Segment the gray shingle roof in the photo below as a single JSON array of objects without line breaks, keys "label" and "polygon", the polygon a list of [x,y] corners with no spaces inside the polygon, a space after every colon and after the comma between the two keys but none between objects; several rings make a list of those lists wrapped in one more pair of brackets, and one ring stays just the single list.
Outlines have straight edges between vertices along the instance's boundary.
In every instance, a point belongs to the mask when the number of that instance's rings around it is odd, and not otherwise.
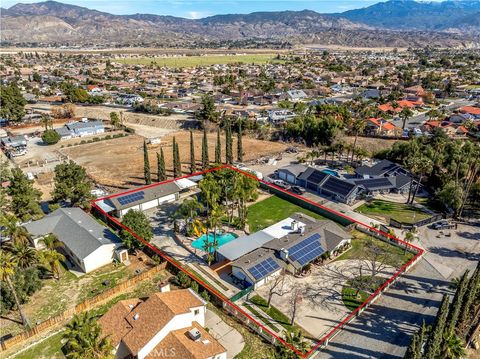
[{"label": "gray shingle roof", "polygon": [[384,175],[400,170],[404,170],[399,165],[395,163],[388,160],[382,160],[371,167],[367,166],[362,166],[357,168],[355,172],[360,175],[368,175],[373,177],[386,176]]},{"label": "gray shingle roof", "polygon": [[299,177],[308,167],[304,165],[300,164],[293,164],[280,168],[278,171],[286,172],[292,174],[296,177]]},{"label": "gray shingle roof", "polygon": [[81,260],[85,258],[103,245],[114,244],[120,248],[122,241],[112,231],[98,223],[96,220],[79,208],[59,208],[42,219],[23,225],[32,236],[37,237],[43,236],[52,233],[57,236],[74,255]]}]

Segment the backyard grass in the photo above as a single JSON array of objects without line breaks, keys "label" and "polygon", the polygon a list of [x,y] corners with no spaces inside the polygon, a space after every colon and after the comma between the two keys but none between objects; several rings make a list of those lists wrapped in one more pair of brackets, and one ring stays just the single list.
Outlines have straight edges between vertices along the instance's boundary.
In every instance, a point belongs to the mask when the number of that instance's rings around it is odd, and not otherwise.
[{"label": "backyard grass", "polygon": [[164,57],[159,57],[155,58],[151,57],[134,57],[122,59],[115,59],[114,61],[124,64],[131,65],[147,65],[154,64],[160,66],[181,68],[186,67],[207,66],[219,64],[247,63],[250,64],[265,64],[271,62],[284,62],[281,60],[275,59],[276,54],[248,54],[244,55],[216,55],[194,56]]},{"label": "backyard grass", "polygon": [[256,203],[248,207],[248,213],[247,220],[249,227],[251,233],[258,231],[276,223],[284,219],[297,212],[304,213],[316,219],[325,219],[324,217],[316,213],[303,208],[276,196],[271,196],[271,197]]},{"label": "backyard grass", "polygon": [[61,359],[65,358],[62,349],[63,345],[62,342],[63,330],[51,336],[17,355],[13,356],[13,358],[18,359],[33,359],[31,358],[40,359]]},{"label": "backyard grass", "polygon": [[407,224],[411,224],[431,217],[431,215],[423,211],[422,210],[406,204],[375,199],[370,202],[364,204],[357,208],[356,211],[365,215],[379,218],[384,220],[385,222],[389,223],[390,218],[396,221]]},{"label": "backyard grass", "polygon": [[255,309],[255,308],[248,304],[244,304],[244,307],[248,309],[251,312],[258,318],[266,325],[273,330],[273,331],[278,332],[281,330],[268,320],[268,318],[267,318]]},{"label": "backyard grass", "polygon": [[352,235],[351,248],[336,258],[334,261],[352,259],[358,259],[364,257],[367,246],[365,244],[372,241],[376,246],[385,250],[392,255],[388,264],[393,267],[399,268],[410,260],[415,255],[401,248],[389,243],[373,237],[357,230],[353,230]]}]

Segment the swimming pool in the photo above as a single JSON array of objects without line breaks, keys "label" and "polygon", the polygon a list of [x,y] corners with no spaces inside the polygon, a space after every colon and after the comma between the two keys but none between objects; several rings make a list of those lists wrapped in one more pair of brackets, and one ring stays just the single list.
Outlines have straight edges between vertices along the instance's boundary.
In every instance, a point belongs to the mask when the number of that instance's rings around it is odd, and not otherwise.
[{"label": "swimming pool", "polygon": [[[225,244],[237,238],[237,235],[233,233],[217,233],[216,238],[218,243],[218,247],[220,247]],[[203,233],[203,235],[199,237],[199,238],[192,242],[192,246],[197,249],[203,250],[203,248],[207,239],[207,235]],[[209,233],[208,236],[208,243],[212,243],[214,239],[214,237],[213,233]],[[213,252],[213,248],[211,248],[210,251]]]},{"label": "swimming pool", "polygon": [[330,169],[325,169],[321,171],[327,174],[337,177],[339,177],[339,176],[338,172]]}]

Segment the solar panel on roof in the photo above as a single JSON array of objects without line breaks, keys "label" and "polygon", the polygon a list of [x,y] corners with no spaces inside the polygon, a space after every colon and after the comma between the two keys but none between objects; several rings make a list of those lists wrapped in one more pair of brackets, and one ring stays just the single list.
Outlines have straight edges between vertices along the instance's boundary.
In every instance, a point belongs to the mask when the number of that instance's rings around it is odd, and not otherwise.
[{"label": "solar panel on roof", "polygon": [[345,196],[349,194],[352,189],[355,185],[351,183],[334,177],[330,177],[322,186],[322,188],[333,193],[339,194]]},{"label": "solar panel on roof", "polygon": [[277,262],[276,262],[270,257],[265,259],[265,260],[250,268],[248,270],[256,280],[259,280],[267,276],[275,271],[280,268],[280,267]]},{"label": "solar panel on roof", "polygon": [[308,178],[308,181],[311,182],[318,184],[319,183],[328,175],[324,173],[323,172],[315,170]]},{"label": "solar panel on roof", "polygon": [[318,257],[326,251],[320,246],[319,238],[320,240],[320,234],[315,233],[301,242],[293,246],[288,250],[289,254],[289,258],[303,266],[307,264]]},{"label": "solar panel on roof", "polygon": [[124,205],[138,201],[144,199],[144,191],[140,191],[134,193],[128,194],[124,196],[116,198],[121,205]]}]

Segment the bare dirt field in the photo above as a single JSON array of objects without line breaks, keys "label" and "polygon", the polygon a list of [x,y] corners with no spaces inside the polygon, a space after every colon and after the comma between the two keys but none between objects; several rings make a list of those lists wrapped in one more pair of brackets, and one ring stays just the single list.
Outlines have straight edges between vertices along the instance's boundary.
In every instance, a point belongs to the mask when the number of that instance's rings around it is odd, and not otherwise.
[{"label": "bare dirt field", "polygon": [[[400,141],[396,139],[369,138],[365,137],[358,137],[357,142],[357,148],[363,148],[370,152],[368,153],[374,154],[379,151],[391,148],[395,142]],[[354,140],[354,136],[346,136],[342,139],[346,142],[353,145]]]},{"label": "bare dirt field", "polygon": [[[88,173],[96,182],[105,186],[112,190],[129,188],[144,184],[143,163],[143,137],[136,135],[132,135],[127,137],[109,140],[62,149],[60,151],[79,164],[86,167]],[[172,164],[172,142],[174,134],[179,145],[180,157],[184,173],[188,173],[190,160],[190,142],[189,131],[181,131],[164,136],[160,145],[149,145],[149,159],[151,167],[152,179],[156,177],[157,166],[156,154],[162,146],[164,152],[167,170],[167,174],[171,174]],[[284,151],[287,145],[281,143],[257,140],[243,137],[244,162],[261,156],[277,154]],[[194,135],[195,151],[198,169],[200,170],[202,133],[197,131]],[[214,160],[214,150],[217,135],[213,133],[208,135],[209,153],[210,160]],[[225,156],[225,147],[224,138],[222,138],[222,155]],[[234,139],[234,155],[236,159],[236,139]]]}]

